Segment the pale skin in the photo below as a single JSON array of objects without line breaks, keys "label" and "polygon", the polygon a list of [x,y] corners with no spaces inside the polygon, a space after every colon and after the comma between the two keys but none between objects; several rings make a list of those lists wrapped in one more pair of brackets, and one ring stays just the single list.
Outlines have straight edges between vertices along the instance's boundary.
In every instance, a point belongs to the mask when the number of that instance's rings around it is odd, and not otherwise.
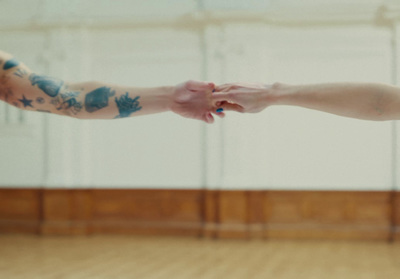
[{"label": "pale skin", "polygon": [[390,85],[375,83],[333,83],[302,85],[292,85],[277,83],[271,85],[259,83],[250,84],[244,83],[230,83],[215,87],[217,92],[213,94],[213,99],[216,105],[226,111],[233,110],[231,111],[254,113],[261,111],[270,106],[275,105],[284,105],[297,106],[329,113],[341,116],[366,120],[382,121],[385,120],[400,120],[400,88]]},{"label": "pale skin", "polygon": [[173,86],[166,86],[146,88],[124,86],[93,81],[73,83],[50,77],[32,72],[28,67],[18,61],[10,54],[0,51],[0,100],[4,101],[21,109],[64,115],[80,119],[110,119],[130,117],[171,111],[186,118],[201,120],[207,123],[214,123],[213,113],[223,118],[224,113],[217,113],[211,98],[212,92],[215,87],[214,83],[198,81],[189,81]]}]

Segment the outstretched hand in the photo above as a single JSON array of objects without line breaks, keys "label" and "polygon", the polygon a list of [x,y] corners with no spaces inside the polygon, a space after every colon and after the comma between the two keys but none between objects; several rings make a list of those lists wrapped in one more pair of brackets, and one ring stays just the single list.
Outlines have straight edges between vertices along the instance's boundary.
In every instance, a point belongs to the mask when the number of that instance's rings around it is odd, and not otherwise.
[{"label": "outstretched hand", "polygon": [[235,111],[245,113],[256,113],[261,111],[267,107],[270,103],[271,91],[272,86],[259,83],[228,83],[216,87],[212,97],[215,106],[226,111]]},{"label": "outstretched hand", "polygon": [[215,84],[206,82],[198,81],[191,81],[193,80],[175,86],[174,91],[172,97],[172,101],[171,110],[176,113],[184,117],[189,118],[201,120],[207,123],[213,123],[214,121],[213,113],[223,118],[224,114],[222,113],[217,113],[215,105],[212,100],[212,93],[215,88]]}]

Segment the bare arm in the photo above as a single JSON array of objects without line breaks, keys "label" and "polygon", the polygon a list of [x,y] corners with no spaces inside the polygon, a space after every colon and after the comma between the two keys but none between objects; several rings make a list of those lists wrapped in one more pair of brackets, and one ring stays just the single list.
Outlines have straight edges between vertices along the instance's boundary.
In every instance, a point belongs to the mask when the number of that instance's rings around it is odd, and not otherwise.
[{"label": "bare arm", "polygon": [[202,120],[208,123],[213,123],[213,117],[210,112],[216,109],[212,107],[211,94],[215,84],[197,81],[190,81],[174,86],[168,86],[148,88],[129,87],[99,82],[70,83],[59,79],[35,73],[23,64],[19,62],[9,54],[0,51],[0,99],[21,109],[58,114],[83,119],[107,119],[122,118],[171,111],[185,117]]},{"label": "bare arm", "polygon": [[370,83],[338,83],[306,85],[287,85],[277,83],[271,86],[262,84],[242,84],[228,84],[217,87],[220,92],[215,94],[214,101],[219,105],[226,110],[233,110],[241,112],[257,112],[262,110],[271,105],[286,105],[297,106],[325,112],[347,117],[370,120],[395,120],[400,119],[400,88],[384,84]]}]

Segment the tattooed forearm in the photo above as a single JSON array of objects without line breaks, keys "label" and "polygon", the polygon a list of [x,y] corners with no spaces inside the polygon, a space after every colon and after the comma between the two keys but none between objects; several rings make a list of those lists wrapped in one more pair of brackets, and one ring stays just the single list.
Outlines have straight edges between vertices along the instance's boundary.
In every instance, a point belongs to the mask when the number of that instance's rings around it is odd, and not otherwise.
[{"label": "tattooed forearm", "polygon": [[46,76],[41,75],[31,74],[29,78],[33,86],[37,85],[41,90],[49,96],[51,97],[55,97],[58,95],[61,88],[63,84],[63,81],[58,79]]},{"label": "tattooed forearm", "polygon": [[[125,118],[142,109],[141,103],[147,104],[147,97],[138,92],[142,97],[132,95],[130,87],[126,87],[114,86],[99,82],[69,83],[59,79],[43,75],[33,73],[24,64],[20,63],[10,55],[6,54],[0,58],[0,99],[21,109],[31,110],[41,112],[61,114],[83,119],[90,118],[111,118],[117,115],[115,118]],[[149,91],[150,99],[149,104],[152,104],[152,96]],[[163,99],[155,97],[156,101]]]},{"label": "tattooed forearm", "polygon": [[6,62],[5,63],[3,66],[3,70],[7,70],[17,66],[19,65],[19,62],[14,58],[11,59]]},{"label": "tattooed forearm", "polygon": [[85,98],[85,108],[87,112],[91,113],[108,106],[108,101],[109,97],[111,97],[115,95],[115,91],[111,91],[111,88],[107,87],[100,87],[88,93]]},{"label": "tattooed forearm", "polygon": [[121,118],[130,116],[133,113],[140,110],[141,109],[140,104],[138,100],[141,96],[138,96],[133,99],[128,96],[128,92],[126,92],[126,94],[121,96],[119,99],[116,96],[115,101],[118,107],[118,109],[120,114],[115,118]]}]

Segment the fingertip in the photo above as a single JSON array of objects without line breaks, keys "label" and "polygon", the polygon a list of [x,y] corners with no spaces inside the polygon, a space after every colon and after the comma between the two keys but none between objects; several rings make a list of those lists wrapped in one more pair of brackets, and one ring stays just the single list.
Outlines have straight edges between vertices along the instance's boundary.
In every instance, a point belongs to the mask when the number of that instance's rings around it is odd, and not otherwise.
[{"label": "fingertip", "polygon": [[213,94],[216,90],[215,89],[215,84],[211,82],[207,84],[207,87],[210,91],[211,89]]},{"label": "fingertip", "polygon": [[217,114],[220,118],[224,118],[225,117],[225,113],[222,112]]},{"label": "fingertip", "polygon": [[211,113],[207,113],[206,116],[208,123],[210,123],[210,124],[214,122],[214,118]]}]

